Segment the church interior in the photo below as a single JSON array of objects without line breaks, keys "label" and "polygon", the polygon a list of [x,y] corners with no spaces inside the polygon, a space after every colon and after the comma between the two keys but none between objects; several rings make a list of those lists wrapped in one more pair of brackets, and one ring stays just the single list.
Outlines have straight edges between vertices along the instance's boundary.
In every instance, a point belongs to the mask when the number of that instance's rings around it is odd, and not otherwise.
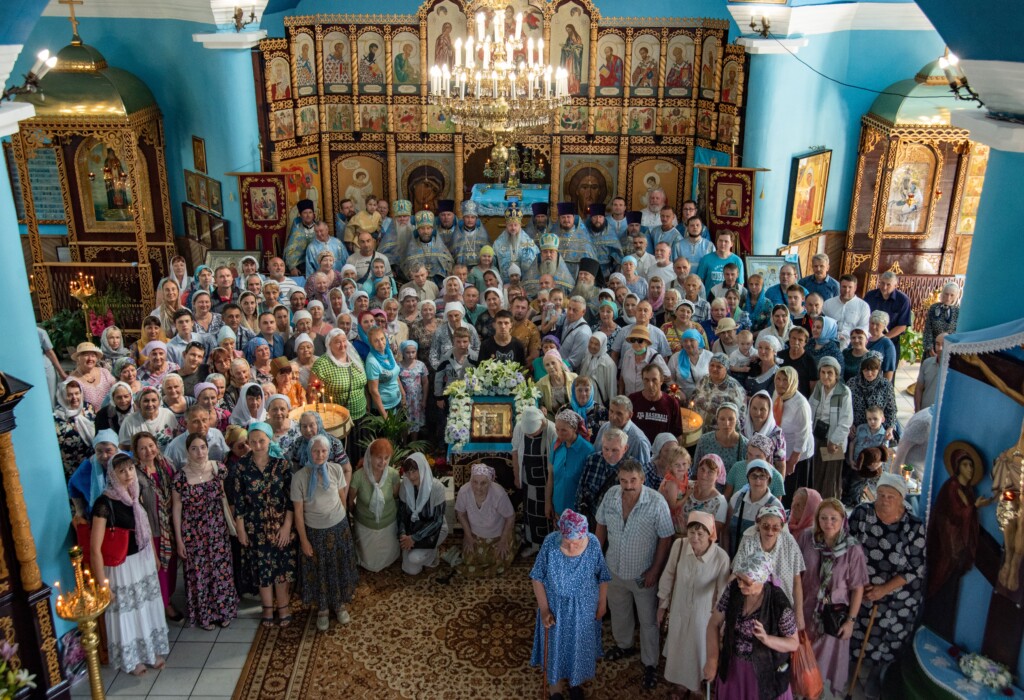
[{"label": "church interior", "polygon": [[[281,256],[305,201],[321,222],[342,221],[345,201],[364,209],[368,197],[411,202],[412,214],[472,201],[491,242],[503,234],[510,192],[529,216],[530,204],[571,203],[580,214],[623,197],[629,211],[647,211],[655,190],[673,207],[694,199],[709,231],[728,230],[748,269],[772,278],[787,261],[810,276],[815,254],[828,254],[832,276],[853,275],[861,296],[894,272],[914,311],[907,338],[919,342],[928,311],[949,283],[962,290],[958,322],[937,359],[939,375],[918,494],[918,515],[930,529],[968,518],[970,561],[926,605],[901,658],[886,677],[881,697],[1024,697],[1024,593],[1020,572],[1024,544],[1024,305],[991,267],[1024,262],[1024,201],[1017,190],[1024,171],[1024,54],[1017,4],[1006,1],[689,0],[390,0],[381,6],[332,0],[10,0],[0,4],[0,136],[5,158],[0,175],[0,272],[6,341],[0,343],[0,631],[17,649],[5,663],[34,673],[35,685],[12,697],[344,698],[508,698],[548,692],[529,659],[536,610],[526,562],[501,577],[440,585],[432,578],[367,578],[357,590],[353,627],[318,635],[306,609],[287,627],[260,627],[258,601],[243,597],[235,624],[213,632],[172,624],[167,667],[139,677],[96,666],[100,688],[90,687],[85,661],[66,659],[68,633],[92,629],[57,599],[77,587],[67,486],[33,326],[90,317],[86,300],[101,290],[134,343],[176,255],[192,270]],[[510,110],[497,72],[481,74],[484,27],[475,10],[491,11],[517,43],[495,43],[528,86]],[[639,689],[638,669],[601,661],[587,696],[610,699]],[[970,516],[950,506],[952,443],[969,445],[983,474],[960,485]],[[1008,668],[1013,683],[1000,692],[960,672],[958,657],[978,653]],[[917,408],[903,393],[926,349],[896,373],[902,424]],[[484,117],[472,117],[463,102],[489,101]],[[50,332],[57,355],[76,343]],[[664,682],[647,697],[676,697]]]}]

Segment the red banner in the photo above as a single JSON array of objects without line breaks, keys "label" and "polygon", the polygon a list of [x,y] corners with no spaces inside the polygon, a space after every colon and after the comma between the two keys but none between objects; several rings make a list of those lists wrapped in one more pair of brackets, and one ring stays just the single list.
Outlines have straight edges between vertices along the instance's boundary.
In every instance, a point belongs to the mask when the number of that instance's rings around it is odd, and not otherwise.
[{"label": "red banner", "polygon": [[739,255],[752,253],[753,219],[755,180],[756,169],[727,167],[725,168],[707,167],[702,169],[707,175],[701,178],[706,183],[707,225],[713,239],[718,231],[726,230],[732,232],[734,243],[734,252]]},{"label": "red banner", "polygon": [[234,173],[239,178],[239,189],[245,249],[266,251],[278,256],[282,254],[288,233],[286,194],[286,175],[281,173]]}]

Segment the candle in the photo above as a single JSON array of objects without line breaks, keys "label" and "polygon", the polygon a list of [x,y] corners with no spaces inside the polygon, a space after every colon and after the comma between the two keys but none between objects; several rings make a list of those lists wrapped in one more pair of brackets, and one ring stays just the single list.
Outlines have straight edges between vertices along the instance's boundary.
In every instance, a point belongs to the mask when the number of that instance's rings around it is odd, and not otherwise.
[{"label": "candle", "polygon": [[517,42],[520,38],[522,32],[523,16],[522,12],[518,12],[515,17],[515,38]]},{"label": "candle", "polygon": [[481,86],[482,76],[481,72],[477,71],[475,76],[476,80],[476,85],[475,96],[478,97],[482,94],[481,91]]},{"label": "candle", "polygon": [[473,69],[475,60],[474,41],[473,36],[469,36],[466,41],[465,54],[465,67],[468,69]]},{"label": "candle", "polygon": [[486,19],[484,13],[481,11],[476,14],[478,42],[483,43],[486,35],[486,29],[485,25]]},{"label": "candle", "polygon": [[490,65],[490,60],[491,46],[490,42],[483,42],[484,53],[483,58],[483,68],[485,71],[489,69]]},{"label": "candle", "polygon": [[504,15],[497,12],[495,12],[493,16],[494,30],[494,39],[495,43],[501,42],[501,35],[504,31]]},{"label": "candle", "polygon": [[498,99],[498,76],[497,71],[492,71],[491,77],[492,79],[492,86],[493,98]]},{"label": "candle", "polygon": [[50,52],[46,49],[42,49],[37,55],[37,59],[28,73],[33,74],[38,74],[43,65],[47,62],[50,57]]},{"label": "candle", "polygon": [[534,65],[534,51],[535,47],[534,40],[532,37],[527,40],[527,61],[530,68],[532,69]]},{"label": "candle", "polygon": [[541,37],[537,41],[537,63],[539,64],[543,63],[544,59],[544,41]]},{"label": "candle", "polygon": [[461,58],[460,60],[462,45],[462,41],[461,37],[455,40],[454,45],[454,66],[455,68],[459,67],[461,63]]}]

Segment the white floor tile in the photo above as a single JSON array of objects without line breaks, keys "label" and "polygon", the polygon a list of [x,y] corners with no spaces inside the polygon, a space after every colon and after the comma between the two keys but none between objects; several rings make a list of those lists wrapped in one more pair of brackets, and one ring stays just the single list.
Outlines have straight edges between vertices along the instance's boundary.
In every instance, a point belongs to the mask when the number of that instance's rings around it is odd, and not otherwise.
[{"label": "white floor tile", "polygon": [[117,677],[107,690],[105,694],[111,697],[132,696],[139,696],[144,697],[148,694],[161,672],[154,669],[148,669],[146,673],[142,676],[135,676],[129,673],[119,673]]},{"label": "white floor tile", "polygon": [[220,628],[215,626],[213,630],[208,631],[198,627],[187,627],[181,630],[177,638],[176,642],[216,642]]},{"label": "white floor tile", "polygon": [[[259,626],[258,620],[249,620],[237,620],[232,624],[230,628],[220,630],[217,640],[217,645],[224,643],[244,643],[248,649],[255,637]],[[241,624],[243,623],[253,623],[251,624]]]},{"label": "white floor tile", "polygon": [[167,667],[172,668],[202,668],[213,646],[213,641],[209,642],[176,642],[167,659]]},{"label": "white floor tile", "polygon": [[229,696],[233,693],[241,673],[241,668],[227,669],[218,669],[204,668],[193,690],[193,697],[200,695]]},{"label": "white floor tile", "polygon": [[251,646],[249,643],[235,643],[219,642],[214,645],[203,669],[240,669],[244,664]]},{"label": "white floor tile", "polygon": [[149,692],[149,697],[173,696],[184,697],[189,696],[201,672],[200,668],[165,668],[160,675]]}]

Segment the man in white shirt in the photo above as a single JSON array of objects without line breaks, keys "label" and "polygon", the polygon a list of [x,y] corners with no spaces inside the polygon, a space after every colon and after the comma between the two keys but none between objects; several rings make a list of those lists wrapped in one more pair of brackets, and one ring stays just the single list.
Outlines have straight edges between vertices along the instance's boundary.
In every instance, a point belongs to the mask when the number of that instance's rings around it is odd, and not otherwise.
[{"label": "man in white shirt", "polygon": [[291,294],[298,286],[293,279],[285,274],[286,270],[285,261],[279,257],[272,257],[268,264],[268,272],[267,281],[275,281],[279,286],[279,301],[283,302],[290,298]]},{"label": "man in white shirt", "polygon": [[666,194],[662,188],[657,188],[650,191],[648,195],[648,205],[642,212],[642,217],[641,224],[644,229],[653,229],[660,226],[662,222],[661,215],[661,211],[666,203]]},{"label": "man in white shirt", "polygon": [[857,287],[857,278],[850,274],[842,276],[839,281],[840,294],[823,302],[823,313],[837,322],[840,345],[843,350],[849,345],[851,331],[855,328],[859,328],[868,333],[868,328],[871,311],[867,303],[856,295]]},{"label": "man in white shirt", "polygon": [[[671,247],[668,243],[660,242],[655,246],[654,255],[654,262],[650,267],[646,276],[649,281],[653,275],[661,277],[665,284],[665,288],[668,289],[676,279],[676,274],[671,257]],[[679,258],[685,263],[688,265],[688,261],[684,258]]]},{"label": "man in white shirt", "polygon": [[577,372],[588,349],[589,340],[592,333],[584,318],[587,308],[586,298],[575,296],[570,299],[566,312],[566,316],[561,335],[561,354],[564,360],[569,363],[572,371]]},{"label": "man in white shirt", "polygon": [[390,262],[386,256],[376,252],[377,242],[370,231],[360,231],[356,239],[357,251],[349,256],[347,262],[356,268],[356,281],[361,283],[368,279],[372,270],[371,266],[373,259],[381,259],[385,265],[385,274],[389,276],[393,273]]}]

